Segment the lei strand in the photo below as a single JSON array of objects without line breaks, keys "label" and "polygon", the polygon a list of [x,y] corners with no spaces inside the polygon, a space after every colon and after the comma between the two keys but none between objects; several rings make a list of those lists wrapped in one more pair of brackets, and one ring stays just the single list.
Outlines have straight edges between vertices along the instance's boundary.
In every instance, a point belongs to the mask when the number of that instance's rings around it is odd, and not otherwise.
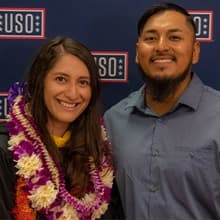
[{"label": "lei strand", "polygon": [[[38,131],[36,127],[25,103],[24,98],[21,94],[17,94],[18,89],[14,95],[13,92],[9,93],[10,102],[11,106],[7,123],[10,135],[9,148],[12,152],[14,161],[16,162],[17,174],[25,180],[26,184],[26,189],[28,193],[28,197],[31,202],[31,206],[39,212],[45,215],[49,219],[78,219],[82,220],[87,219],[95,219],[100,217],[106,210],[110,199],[110,195],[113,179],[113,169],[111,166],[111,162],[106,159],[100,169],[94,169],[94,165],[91,159],[89,164],[89,168],[94,190],[86,194],[83,198],[79,199],[71,195],[65,188],[64,175],[61,168],[49,154],[41,139]],[[104,141],[107,142],[107,137],[104,129]]]}]

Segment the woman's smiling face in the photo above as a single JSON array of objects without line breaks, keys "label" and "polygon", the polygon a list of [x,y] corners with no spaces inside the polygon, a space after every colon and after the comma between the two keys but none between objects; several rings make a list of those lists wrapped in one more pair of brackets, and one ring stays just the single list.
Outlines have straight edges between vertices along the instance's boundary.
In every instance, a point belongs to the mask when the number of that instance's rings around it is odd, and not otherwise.
[{"label": "woman's smiling face", "polygon": [[80,116],[82,112],[86,109],[91,99],[92,94],[90,82],[90,75],[89,71],[87,67],[80,59],[75,56],[65,53],[67,54],[62,55],[52,69],[48,71],[44,81],[44,99],[46,107],[48,111],[48,119],[47,126],[50,133],[58,136],[62,136],[68,127],[70,123]]}]

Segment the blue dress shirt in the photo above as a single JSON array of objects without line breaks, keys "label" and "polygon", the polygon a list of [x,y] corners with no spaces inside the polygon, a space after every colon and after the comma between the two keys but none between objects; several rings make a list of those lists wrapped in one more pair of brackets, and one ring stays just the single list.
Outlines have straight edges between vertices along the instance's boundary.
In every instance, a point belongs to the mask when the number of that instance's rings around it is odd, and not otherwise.
[{"label": "blue dress shirt", "polygon": [[144,104],[145,89],[145,85],[141,87],[138,91],[134,92],[107,111],[104,116],[105,121],[108,133],[113,146],[113,151],[116,168],[116,177],[126,217],[126,220],[220,220],[220,107],[220,92],[213,89],[203,84],[196,74],[194,74],[191,83],[174,108],[170,112],[160,118]]}]

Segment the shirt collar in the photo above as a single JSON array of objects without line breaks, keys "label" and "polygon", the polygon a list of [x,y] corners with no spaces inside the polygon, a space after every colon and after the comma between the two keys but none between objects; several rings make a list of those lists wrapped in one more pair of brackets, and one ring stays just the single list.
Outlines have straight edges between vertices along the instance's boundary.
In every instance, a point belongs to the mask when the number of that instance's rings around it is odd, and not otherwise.
[{"label": "shirt collar", "polygon": [[203,83],[195,73],[194,73],[192,77],[192,79],[188,87],[185,91],[177,104],[183,104],[187,106],[192,108],[193,110],[197,110],[198,106],[200,102],[201,97],[203,90],[204,85]]},{"label": "shirt collar", "polygon": [[128,101],[125,107],[126,108],[136,107],[139,108],[144,108],[145,104],[144,105],[145,90],[145,86],[147,85],[143,84],[145,85],[142,85],[140,89],[130,94],[128,98],[130,98],[129,103]]},{"label": "shirt collar", "polygon": [[64,135],[63,136],[63,137],[54,136],[54,134],[52,137],[55,143],[58,148],[62,148],[69,139],[70,139],[71,133],[70,131],[66,131]]},{"label": "shirt collar", "polygon": [[[177,106],[181,104],[182,104],[191,108],[195,111],[198,107],[202,93],[204,84],[203,83],[195,73],[193,73],[191,82],[190,83],[188,87],[185,91],[181,98],[179,100],[177,104]],[[130,95],[130,99],[125,108],[131,108],[135,109],[135,108],[143,112],[147,113],[151,113],[151,112],[147,106],[145,104],[145,90],[146,84],[144,84],[140,89]]]}]

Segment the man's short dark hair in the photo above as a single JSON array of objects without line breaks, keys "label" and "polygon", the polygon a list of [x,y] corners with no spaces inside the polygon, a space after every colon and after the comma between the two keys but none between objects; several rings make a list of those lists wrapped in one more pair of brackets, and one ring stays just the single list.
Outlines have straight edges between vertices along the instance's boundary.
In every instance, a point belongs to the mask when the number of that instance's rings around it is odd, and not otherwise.
[{"label": "man's short dark hair", "polygon": [[166,11],[176,11],[186,16],[187,22],[192,26],[195,36],[197,29],[196,31],[196,26],[191,15],[187,12],[187,10],[180,6],[173,3],[165,2],[162,3],[154,5],[150,8],[146,10],[142,16],[140,18],[138,22],[138,36],[140,36],[143,30],[144,26],[151,16],[152,16],[158,13]]}]

